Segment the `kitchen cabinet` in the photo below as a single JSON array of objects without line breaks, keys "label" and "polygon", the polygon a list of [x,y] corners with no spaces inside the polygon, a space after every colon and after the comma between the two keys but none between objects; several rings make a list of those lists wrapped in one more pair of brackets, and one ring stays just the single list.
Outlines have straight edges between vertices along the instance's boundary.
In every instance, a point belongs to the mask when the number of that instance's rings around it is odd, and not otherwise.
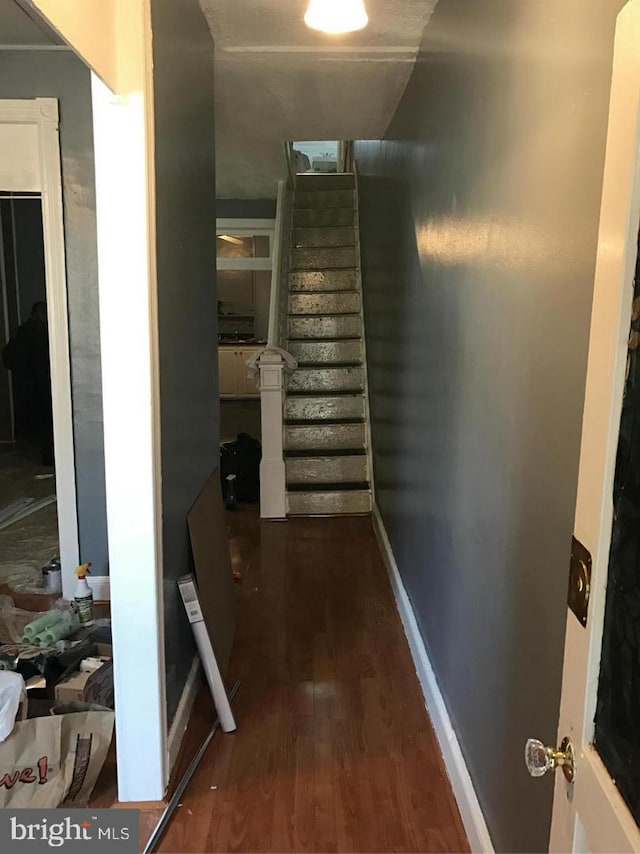
[{"label": "kitchen cabinet", "polygon": [[253,347],[231,346],[227,345],[218,348],[219,383],[219,394],[222,399],[244,399],[259,398],[258,378],[249,378],[246,363],[261,347]]},{"label": "kitchen cabinet", "polygon": [[219,380],[219,393],[221,398],[230,397],[236,397],[238,387],[236,373],[237,375],[237,351],[231,347],[218,347],[218,354]]}]

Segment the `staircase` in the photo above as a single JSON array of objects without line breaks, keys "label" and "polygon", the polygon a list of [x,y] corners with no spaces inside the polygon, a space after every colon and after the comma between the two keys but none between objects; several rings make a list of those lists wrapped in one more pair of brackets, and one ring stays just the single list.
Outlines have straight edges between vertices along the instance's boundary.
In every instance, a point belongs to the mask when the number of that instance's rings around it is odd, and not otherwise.
[{"label": "staircase", "polygon": [[284,408],[284,438],[288,515],[342,514],[369,513],[372,507],[368,449],[369,440],[367,394],[359,258],[358,227],[354,174],[334,175],[299,175],[296,182],[290,246],[287,349],[297,359],[299,368],[288,378]]}]

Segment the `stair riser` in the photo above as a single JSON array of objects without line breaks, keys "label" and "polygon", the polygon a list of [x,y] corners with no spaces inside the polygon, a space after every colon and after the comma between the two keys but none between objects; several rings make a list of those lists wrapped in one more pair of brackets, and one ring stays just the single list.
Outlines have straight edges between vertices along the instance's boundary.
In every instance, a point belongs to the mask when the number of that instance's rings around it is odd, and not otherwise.
[{"label": "stair riser", "polygon": [[329,227],[346,227],[355,225],[355,212],[353,208],[339,208],[325,209],[317,208],[309,210],[296,210],[293,214],[293,223],[294,227],[308,228]]},{"label": "stair riser", "polygon": [[353,190],[355,186],[355,179],[353,173],[340,173],[336,174],[301,174],[296,177],[296,191],[302,191],[335,190]]},{"label": "stair riser", "polygon": [[285,419],[293,421],[332,421],[364,419],[365,411],[363,395],[342,395],[333,397],[310,397],[290,396],[285,399]]},{"label": "stair riser", "polygon": [[286,474],[287,484],[294,485],[306,484],[310,485],[348,483],[355,484],[368,483],[368,472],[367,457],[363,455],[354,456],[294,458],[286,460]]},{"label": "stair riser", "polygon": [[320,426],[285,426],[285,446],[288,451],[310,451],[315,453],[327,451],[356,450],[365,450],[365,429],[363,424],[327,424]]},{"label": "stair riser", "polygon": [[313,270],[353,268],[357,266],[355,246],[329,249],[325,248],[308,249],[293,249],[291,254],[292,270]]},{"label": "stair riser", "polygon": [[350,490],[322,492],[289,492],[287,498],[289,515],[341,515],[370,513],[372,508],[372,500],[370,491]]},{"label": "stair riser", "polygon": [[297,190],[295,195],[294,206],[295,209],[313,209],[354,208],[354,194],[353,190],[339,190],[311,191]]},{"label": "stair riser", "polygon": [[360,312],[360,296],[358,292],[340,292],[334,293],[291,295],[289,299],[289,314],[314,315],[356,314]]},{"label": "stair riser", "polygon": [[358,341],[333,341],[329,342],[292,342],[288,348],[290,353],[295,357],[299,364],[361,364],[363,360],[362,343]]},{"label": "stair riser", "polygon": [[291,273],[289,279],[289,286],[290,292],[303,292],[307,291],[318,292],[334,292],[346,290],[356,290],[358,287],[357,270],[341,270],[311,271]]},{"label": "stair riser", "polygon": [[293,231],[293,246],[297,248],[320,248],[325,247],[329,248],[355,246],[355,228],[328,228],[295,228]]},{"label": "stair riser", "polygon": [[330,317],[295,317],[289,318],[289,339],[346,339],[361,338],[361,321],[359,315],[349,315],[341,316],[337,315]]},{"label": "stair riser", "polygon": [[362,391],[364,384],[362,369],[358,367],[348,368],[329,368],[311,369],[301,368],[295,371],[289,378],[287,382],[287,391],[292,392],[311,392]]}]

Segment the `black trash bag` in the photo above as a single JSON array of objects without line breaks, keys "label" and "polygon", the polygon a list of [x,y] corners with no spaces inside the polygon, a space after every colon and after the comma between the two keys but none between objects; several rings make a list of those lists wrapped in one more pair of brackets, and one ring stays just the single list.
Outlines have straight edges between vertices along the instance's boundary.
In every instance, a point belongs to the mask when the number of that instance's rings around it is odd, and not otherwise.
[{"label": "black trash bag", "polygon": [[228,475],[236,475],[235,490],[237,500],[242,503],[258,503],[260,496],[260,486],[259,469],[261,458],[261,443],[246,433],[239,433],[235,441],[221,444],[221,461],[220,470],[223,495],[226,502],[228,485],[227,480]]},{"label": "black trash bag", "polygon": [[90,640],[83,640],[66,650],[52,654],[41,655],[38,666],[45,678],[48,687],[52,687],[65,679],[80,668],[80,662],[84,659],[97,655],[97,646]]}]

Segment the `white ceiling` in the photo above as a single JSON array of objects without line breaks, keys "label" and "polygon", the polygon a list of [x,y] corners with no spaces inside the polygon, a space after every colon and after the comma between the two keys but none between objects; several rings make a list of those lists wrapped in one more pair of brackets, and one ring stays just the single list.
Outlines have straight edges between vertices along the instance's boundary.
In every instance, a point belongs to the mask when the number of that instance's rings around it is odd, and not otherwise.
[{"label": "white ceiling", "polygon": [[303,140],[381,138],[386,130],[410,76],[423,33],[437,0],[365,0],[371,23],[364,31],[342,36],[330,36],[307,29],[302,20],[309,0],[200,0],[216,44],[216,101],[218,197],[228,198],[254,198],[275,196],[275,182],[283,173],[282,141]]}]

